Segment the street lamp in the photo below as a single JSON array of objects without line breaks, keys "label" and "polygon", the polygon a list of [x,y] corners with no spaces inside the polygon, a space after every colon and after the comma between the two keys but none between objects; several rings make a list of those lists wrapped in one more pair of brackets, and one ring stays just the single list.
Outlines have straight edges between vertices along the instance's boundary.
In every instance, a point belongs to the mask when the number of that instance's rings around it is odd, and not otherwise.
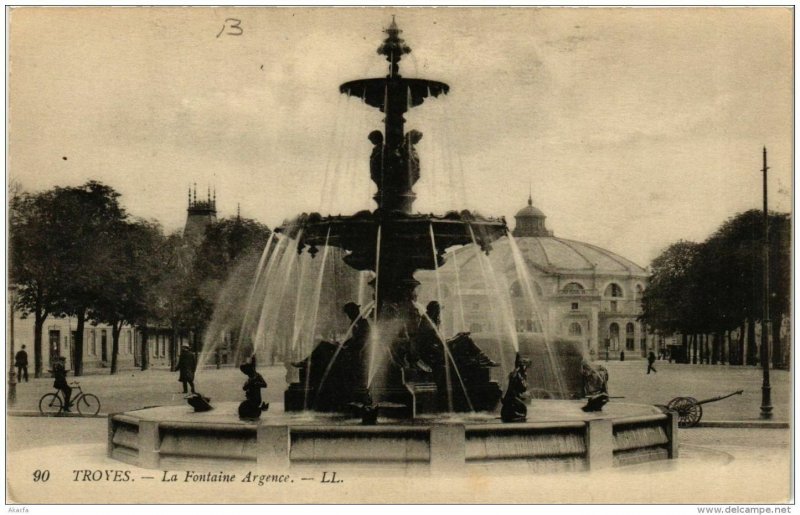
[{"label": "street lamp", "polygon": [[763,234],[762,243],[763,265],[763,306],[761,332],[761,349],[760,356],[763,374],[762,383],[762,403],[760,409],[760,416],[764,419],[772,419],[771,390],[769,372],[769,290],[769,248],[768,225],[767,194],[767,149],[763,147]]},{"label": "street lamp", "polygon": [[15,309],[17,286],[11,284],[8,288],[8,296],[10,317],[9,320],[9,331],[10,353],[9,366],[8,389],[8,397],[7,401],[9,406],[15,405],[16,399],[16,388],[17,380],[15,366],[15,333],[14,329]]}]

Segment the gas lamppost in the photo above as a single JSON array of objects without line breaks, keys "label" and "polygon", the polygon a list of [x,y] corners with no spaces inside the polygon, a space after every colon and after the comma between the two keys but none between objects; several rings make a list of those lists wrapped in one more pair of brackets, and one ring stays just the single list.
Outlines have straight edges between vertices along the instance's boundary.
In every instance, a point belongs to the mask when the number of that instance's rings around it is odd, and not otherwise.
[{"label": "gas lamppost", "polygon": [[761,329],[761,349],[760,356],[763,374],[762,383],[762,401],[760,409],[761,419],[772,419],[771,390],[769,372],[769,366],[770,362],[769,355],[769,243],[768,230],[767,187],[767,151],[764,146],[763,151],[763,233],[762,244],[763,266],[763,307]]}]

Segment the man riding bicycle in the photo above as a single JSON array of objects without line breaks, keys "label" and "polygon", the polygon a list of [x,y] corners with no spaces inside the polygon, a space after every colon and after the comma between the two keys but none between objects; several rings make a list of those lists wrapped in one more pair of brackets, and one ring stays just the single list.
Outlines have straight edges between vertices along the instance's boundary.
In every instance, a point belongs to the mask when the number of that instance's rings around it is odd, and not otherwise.
[{"label": "man riding bicycle", "polygon": [[66,359],[63,357],[57,357],[53,366],[53,375],[55,380],[53,385],[53,387],[62,391],[64,398],[64,402],[63,411],[70,412],[71,410],[69,409],[71,405],[70,400],[72,391],[72,387],[70,387],[66,380],[67,372],[65,365]]}]

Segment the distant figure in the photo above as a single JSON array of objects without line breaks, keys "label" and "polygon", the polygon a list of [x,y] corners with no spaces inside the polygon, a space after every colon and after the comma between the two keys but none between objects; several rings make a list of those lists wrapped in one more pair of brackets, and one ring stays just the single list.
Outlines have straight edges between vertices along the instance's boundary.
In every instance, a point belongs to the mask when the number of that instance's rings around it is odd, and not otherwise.
[{"label": "distant figure", "polygon": [[655,374],[657,371],[653,366],[654,362],[656,361],[656,357],[654,353],[655,352],[650,351],[647,359],[648,363],[647,374],[650,374],[651,369]]},{"label": "distant figure", "polygon": [[21,382],[24,374],[24,378],[25,382],[28,382],[28,355],[25,349],[25,345],[21,345],[21,350],[16,353],[15,358],[15,365],[17,369],[17,373],[18,381]]},{"label": "distant figure", "polygon": [[583,379],[584,395],[587,399],[587,404],[581,409],[586,412],[590,412],[601,411],[603,407],[609,400],[607,383],[609,378],[608,371],[601,365],[594,367],[585,360],[582,364],[582,372]]},{"label": "distant figure", "polygon": [[194,377],[195,371],[197,364],[194,354],[191,352],[188,344],[182,344],[181,351],[177,366],[179,373],[178,381],[182,383],[184,395],[188,392],[187,384],[191,389],[191,393],[195,394]]},{"label": "distant figure", "polygon": [[624,351],[620,351],[620,361],[625,361],[625,353]]},{"label": "distant figure", "polygon": [[527,396],[527,369],[531,362],[529,359],[523,359],[517,352],[514,371],[510,373],[507,391],[502,399],[501,418],[503,422],[524,422],[527,418],[527,406],[526,402]]},{"label": "distant figure", "polygon": [[65,365],[66,359],[63,357],[56,357],[54,362],[52,371],[54,379],[54,388],[58,389],[63,393],[64,401],[63,411],[70,412],[71,402],[71,395],[72,389],[68,384],[66,380],[67,376],[67,371]]},{"label": "distant figure", "polygon": [[246,400],[240,403],[238,410],[239,418],[253,420],[260,418],[261,412],[265,411],[269,408],[269,404],[262,402],[261,388],[267,388],[267,384],[262,375],[257,372],[254,363],[250,362],[240,366],[240,370],[248,377],[243,386],[245,392]]}]

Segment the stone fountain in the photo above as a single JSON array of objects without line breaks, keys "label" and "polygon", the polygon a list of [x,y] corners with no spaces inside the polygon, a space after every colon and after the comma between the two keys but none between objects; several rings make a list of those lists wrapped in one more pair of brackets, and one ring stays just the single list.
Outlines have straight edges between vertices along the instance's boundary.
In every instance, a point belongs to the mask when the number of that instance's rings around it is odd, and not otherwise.
[{"label": "stone fountain", "polygon": [[[353,80],[340,85],[340,93],[358,98],[384,114],[384,127],[367,135],[374,146],[369,159],[377,209],[346,216],[303,215],[276,231],[295,242],[297,252],[315,256],[323,247],[340,249],[345,263],[354,270],[372,272],[373,301],[369,310],[352,313],[351,333],[363,336],[355,345],[320,342],[308,356],[291,365],[297,374],[285,392],[283,410],[276,405],[257,422],[239,421],[236,403],[217,403],[210,412],[194,413],[186,405],[149,408],[109,416],[108,456],[147,468],[179,468],[200,463],[276,467],[348,465],[358,469],[374,466],[431,471],[493,466],[523,472],[601,468],[677,457],[677,418],[655,407],[614,402],[595,413],[582,412],[581,344],[544,335],[492,352],[465,332],[447,341],[439,335],[435,353],[421,347],[421,334],[435,325],[417,306],[415,271],[436,269],[444,264],[448,247],[471,245],[488,254],[494,241],[507,235],[506,222],[465,211],[437,215],[413,213],[414,186],[422,174],[415,145],[423,136],[416,130],[406,131],[404,115],[427,100],[447,94],[450,86],[442,82],[400,76],[400,60],[411,50],[400,37],[401,32],[393,20],[378,51],[390,64],[386,77]],[[547,374],[558,378],[559,389],[534,388],[534,399],[526,422],[502,424],[496,410],[502,392],[495,376],[497,352],[521,352],[533,360],[530,381],[534,386]],[[375,412],[370,425],[364,425],[363,409]]]},{"label": "stone fountain", "polygon": [[[373,285],[375,304],[372,321],[384,328],[373,352],[391,354],[381,368],[370,373],[366,356],[335,356],[319,351],[302,363],[299,380],[291,385],[285,396],[286,411],[297,411],[310,408],[321,411],[341,411],[349,404],[370,402],[394,406],[401,416],[412,417],[423,413],[467,410],[490,411],[496,407],[501,393],[497,382],[490,379],[488,358],[480,365],[458,349],[469,349],[475,346],[458,346],[458,340],[441,349],[443,359],[416,367],[404,360],[404,347],[415,347],[420,325],[429,322],[422,320],[415,303],[415,290],[419,284],[413,277],[417,270],[432,270],[443,265],[445,250],[456,245],[478,244],[488,254],[492,241],[507,235],[505,220],[486,218],[465,210],[440,216],[411,213],[416,196],[413,187],[421,176],[420,161],[414,146],[423,135],[414,129],[406,132],[404,115],[427,99],[446,94],[450,87],[442,82],[400,76],[400,60],[412,50],[400,37],[401,31],[393,20],[378,51],[390,63],[387,77],[354,80],[340,85],[340,93],[360,99],[385,114],[383,132],[376,130],[368,135],[374,147],[370,157],[370,175],[377,188],[374,198],[378,208],[348,216],[323,217],[316,213],[304,216],[278,231],[298,239],[298,251],[315,255],[323,245],[342,248],[347,254],[343,261],[356,270],[375,272]],[[462,380],[446,395],[447,381],[434,379],[449,376],[454,383],[460,374]]]}]

